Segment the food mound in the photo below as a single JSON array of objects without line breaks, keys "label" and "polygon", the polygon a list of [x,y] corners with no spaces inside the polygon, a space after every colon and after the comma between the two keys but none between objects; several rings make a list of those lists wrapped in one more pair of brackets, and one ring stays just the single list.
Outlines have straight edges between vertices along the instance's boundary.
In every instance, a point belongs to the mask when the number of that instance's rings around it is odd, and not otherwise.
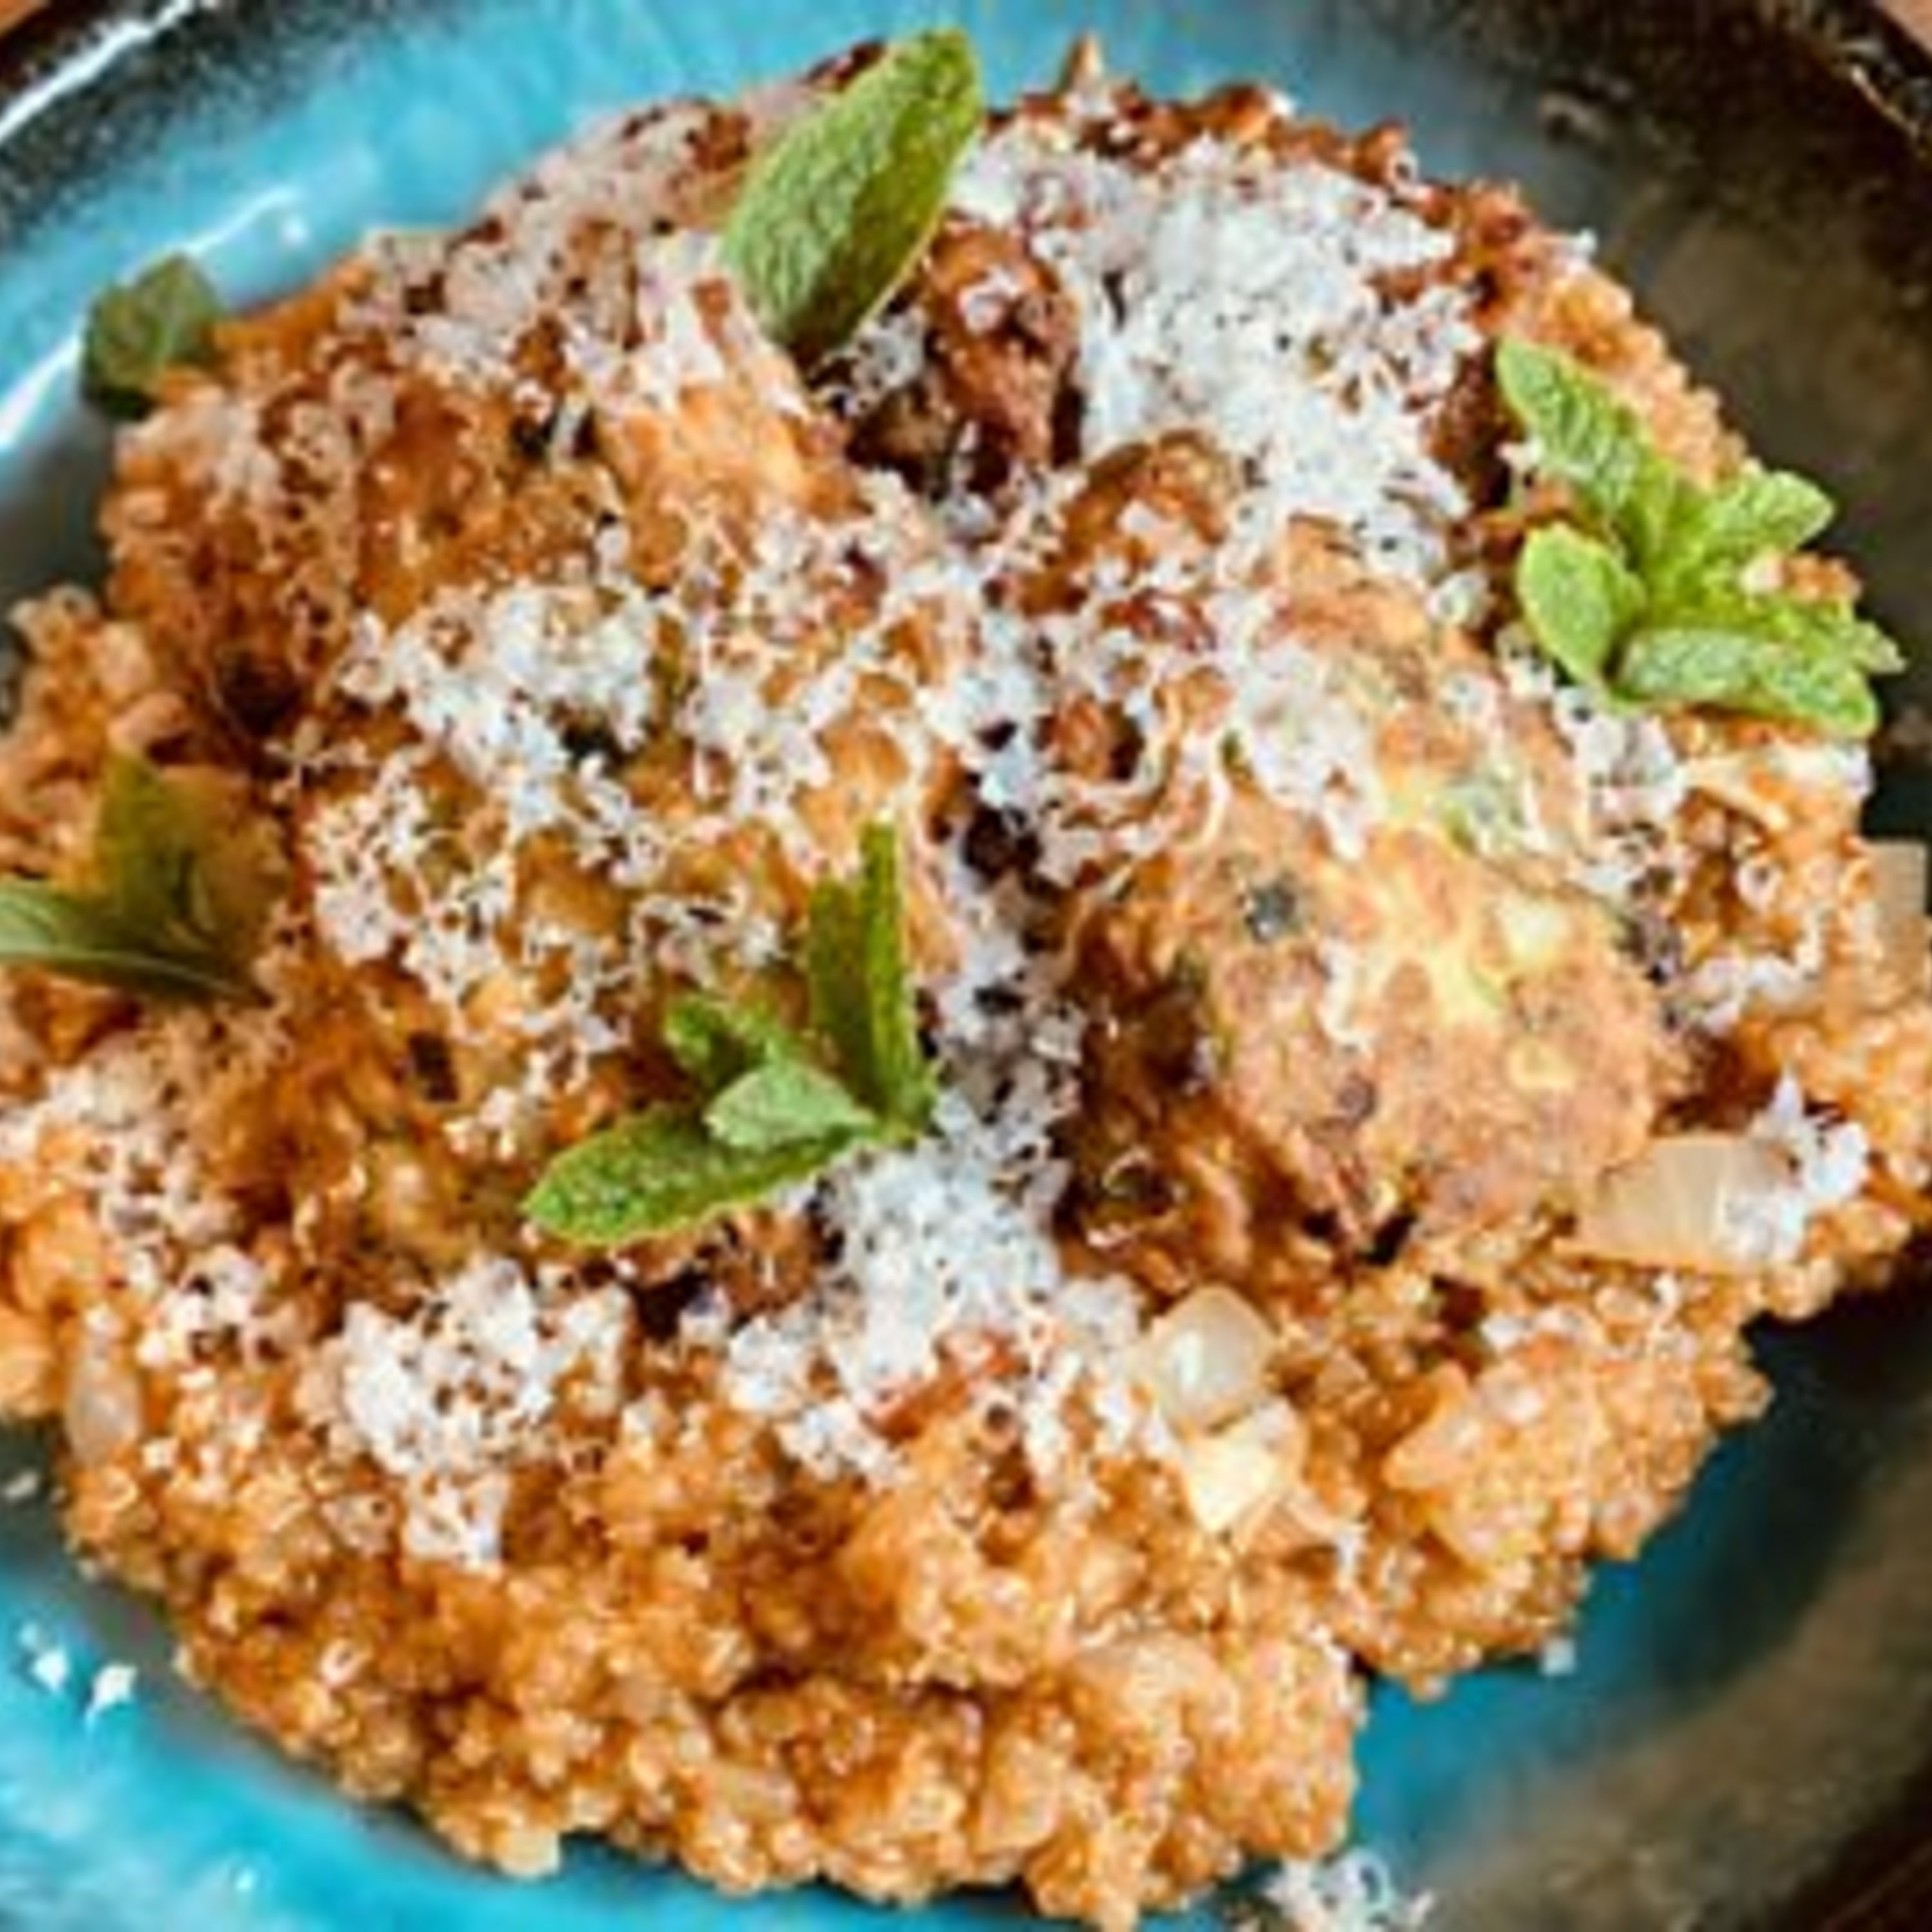
[{"label": "food mound", "polygon": [[58,590],[20,614],[30,656],[0,784],[0,1412],[59,1422],[67,1528],[86,1561],[164,1604],[189,1678],[361,1798],[410,1804],[466,1855],[532,1876],[587,1834],[741,1891],[826,1879],[880,1900],[1018,1882],[1043,1912],[1123,1929],[1262,1858],[1313,1858],[1344,1840],[1367,1679],[1425,1686],[1560,1639],[1596,1557],[1628,1558],[1678,1505],[1720,1431],[1763,1405],[1746,1330],[1888,1281],[1926,1213],[1932,1026],[1914,854],[1861,840],[1874,673],[1894,662],[1843,566],[1808,550],[1831,508],[1810,484],[1757,466],[1618,287],[1504,190],[1426,182],[1395,131],[1346,136],[1254,86],[1171,105],[1076,61],[1058,88],[986,117],[964,41],[935,33],[746,97],[637,112],[544,160],[457,234],[383,234],[292,298],[207,326],[184,263],[110,298],[88,344],[96,396],[146,412],[118,442],[103,595]]}]

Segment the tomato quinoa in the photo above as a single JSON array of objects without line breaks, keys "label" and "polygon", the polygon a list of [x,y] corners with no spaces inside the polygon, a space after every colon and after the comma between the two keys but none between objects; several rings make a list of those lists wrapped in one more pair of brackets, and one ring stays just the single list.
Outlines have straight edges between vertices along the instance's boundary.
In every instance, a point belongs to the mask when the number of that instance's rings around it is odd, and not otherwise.
[{"label": "tomato quinoa", "polygon": [[[85,1558],[165,1605],[188,1677],[360,1797],[410,1803],[464,1853],[532,1876],[589,1834],[740,1891],[825,1878],[886,1900],[1017,1880],[1044,1910],[1122,1929],[1262,1857],[1312,1857],[1345,1838],[1367,1675],[1425,1684],[1560,1637],[1595,1558],[1628,1558],[1678,1506],[1720,1431],[1762,1406],[1748,1328],[1887,1281],[1925,1212],[1932,1023],[1909,863],[1859,838],[1869,764],[1856,737],[1720,703],[1636,707],[1558,670],[1519,609],[1517,560],[1571,500],[1498,390],[1496,344],[1543,344],[1596,375],[1688,490],[1746,475],[1743,446],[1616,284],[1504,190],[1426,182],[1394,132],[1346,137],[1252,87],[1175,106],[1084,70],[989,122],[910,278],[844,348],[804,370],[762,329],[717,242],[751,158],[855,68],[730,103],[638,112],[542,162],[460,233],[380,236],[291,300],[226,322],[118,444],[105,592],[56,590],[20,614],[31,658],[0,765],[0,868],[84,878],[110,760],[136,756],[252,838],[274,884],[245,1000],[173,1004],[32,970],[0,976],[0,1414],[59,1421],[67,1528]],[[546,1168],[623,1116],[687,1100],[694,1049],[667,1047],[693,992],[814,1039],[800,946],[877,827],[890,830],[932,1094],[918,1118],[725,1213],[593,1245],[531,1216]],[[1840,566],[1774,554],[1744,568],[1767,596],[1844,603]]]}]

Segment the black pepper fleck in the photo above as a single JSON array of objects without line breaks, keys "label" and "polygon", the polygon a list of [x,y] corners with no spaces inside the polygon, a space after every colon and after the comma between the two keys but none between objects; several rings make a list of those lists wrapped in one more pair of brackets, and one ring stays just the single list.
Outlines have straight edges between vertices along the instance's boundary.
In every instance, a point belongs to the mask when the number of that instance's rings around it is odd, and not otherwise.
[{"label": "black pepper fleck", "polygon": [[1244,896],[1242,910],[1244,924],[1250,937],[1260,944],[1272,944],[1298,932],[1304,921],[1300,895],[1292,881],[1282,877],[1251,889]]}]

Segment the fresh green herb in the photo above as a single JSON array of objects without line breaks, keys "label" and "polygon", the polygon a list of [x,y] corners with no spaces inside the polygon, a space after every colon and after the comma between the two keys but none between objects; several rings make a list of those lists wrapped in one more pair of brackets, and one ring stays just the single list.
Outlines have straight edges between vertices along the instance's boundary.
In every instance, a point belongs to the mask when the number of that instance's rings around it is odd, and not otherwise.
[{"label": "fresh green herb", "polygon": [[704,1093],[718,1093],[741,1076],[783,1058],[798,1057],[802,1048],[797,1036],[778,1018],[760,1008],[733,1006],[706,995],[685,995],[671,1004],[662,1028],[663,1042],[682,1071]]},{"label": "fresh green herb", "polygon": [[1607,682],[1612,655],[1643,613],[1646,601],[1643,584],[1612,545],[1570,526],[1557,524],[1532,531],[1519,560],[1516,578],[1518,598],[1526,620],[1544,650],[1578,682],[1600,688]]},{"label": "fresh green herb", "polygon": [[921,1048],[902,906],[902,892],[897,844],[889,830],[875,826],[864,837],[860,877],[851,882],[825,882],[814,892],[808,923],[806,961],[812,1024],[832,1045],[853,1092],[891,1130],[916,1135],[929,1116],[935,1096],[933,1073]]},{"label": "fresh green herb", "polygon": [[837,351],[888,301],[926,250],[944,212],[954,169],[983,123],[983,95],[975,55],[964,34],[952,29],[921,34],[896,44],[830,100],[789,130],[754,163],[723,231],[724,254],[765,329],[808,369]]},{"label": "fresh green herb", "polygon": [[124,284],[111,287],[95,300],[87,319],[82,347],[81,387],[88,399],[109,414],[134,419],[146,414],[156,398],[160,378],[168,368],[181,364],[206,364],[212,358],[212,328],[224,311],[218,295],[199,268],[185,256],[173,254]]},{"label": "fresh green herb", "polygon": [[1831,499],[1806,478],[1753,468],[1707,489],[1670,464],[1652,446],[1637,418],[1599,380],[1559,352],[1511,339],[1498,348],[1497,374],[1504,400],[1532,442],[1538,468],[1569,490],[1576,518],[1532,531],[1518,560],[1515,584],[1524,620],[1538,645],[1574,679],[1610,699],[1654,709],[1704,706],[1809,725],[1834,736],[1864,736],[1876,728],[1880,712],[1867,679],[1900,668],[1899,647],[1845,602],[1748,587],[1752,567],[1796,553],[1821,532],[1834,514]]},{"label": "fresh green herb", "polygon": [[813,896],[805,939],[812,1027],[800,1034],[765,1009],[692,995],[673,1003],[663,1023],[664,1044],[700,1096],[692,1104],[661,1106],[622,1120],[554,1160],[524,1204],[528,1218],[544,1231],[586,1245],[610,1246],[694,1227],[812,1176],[860,1147],[904,1144],[924,1130],[936,1097],[933,1076],[920,1045],[908,957],[896,842],[888,827],[867,832],[856,878],[824,884]]},{"label": "fresh green herb", "polygon": [[806,1143],[875,1136],[880,1124],[878,1117],[858,1100],[838,1077],[801,1058],[788,1058],[745,1075],[717,1096],[704,1110],[704,1124],[714,1138],[727,1145],[749,1153],[763,1153]]},{"label": "fresh green herb", "polygon": [[259,851],[227,821],[216,801],[136,758],[118,758],[108,770],[88,887],[72,890],[28,879],[0,882],[0,966],[32,967],[155,998],[195,1000],[254,998],[247,964],[265,910],[266,892]]},{"label": "fresh green herb", "polygon": [[1654,705],[1708,705],[1812,725],[1835,736],[1868,736],[1879,722],[1876,704],[1863,670],[1850,657],[1765,646],[1762,635],[1734,627],[1698,628],[1683,624],[1647,627],[1632,637],[1623,655],[1618,689],[1636,703]]},{"label": "fresh green herb", "polygon": [[536,1226],[586,1246],[611,1246],[700,1225],[718,1215],[754,1204],[777,1189],[807,1180],[850,1150],[854,1141],[798,1142],[758,1151],[735,1148],[712,1136],[699,1114],[667,1107],[630,1117],[567,1151],[551,1163],[524,1206]]},{"label": "fresh green herb", "polygon": [[1594,522],[1628,538],[1637,536],[1672,489],[1676,475],[1652,451],[1634,415],[1602,383],[1566,356],[1513,338],[1498,344],[1496,370],[1504,398],[1522,428],[1535,440],[1537,461],[1544,472],[1568,487]]},{"label": "fresh green herb", "polygon": [[1688,492],[1658,566],[1663,574],[1694,581],[1724,571],[1741,569],[1761,556],[1796,552],[1822,534],[1834,518],[1835,507],[1826,494],[1808,480],[1789,472],[1754,469],[1739,473],[1707,491]]}]

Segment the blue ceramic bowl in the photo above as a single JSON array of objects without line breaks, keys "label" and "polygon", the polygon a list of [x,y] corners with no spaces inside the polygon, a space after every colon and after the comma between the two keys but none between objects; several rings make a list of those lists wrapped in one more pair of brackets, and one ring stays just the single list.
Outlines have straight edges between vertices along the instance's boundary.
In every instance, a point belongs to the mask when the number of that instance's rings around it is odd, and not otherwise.
[{"label": "blue ceramic bowl", "polygon": [[[970,27],[1002,91],[1050,76],[1076,32],[1098,28],[1115,64],[1167,90],[1263,76],[1341,119],[1408,118],[1432,167],[1522,176],[1557,219],[1588,224],[1703,368],[1725,385],[1767,452],[1822,473],[1849,506],[1845,530],[1894,626],[1932,645],[1932,595],[1921,534],[1932,522],[1932,188],[1903,125],[1926,72],[1857,8],[1435,4],[1435,0],[952,1],[776,0],[232,0],[61,7],[0,55],[0,591],[10,596],[94,566],[89,514],[104,469],[104,435],[74,404],[76,327],[100,286],[169,248],[192,248],[238,301],[302,279],[369,228],[460,217],[496,178],[602,110],[671,91],[729,88],[861,38],[945,16]],[[1770,1420],[1715,1459],[1685,1516],[1636,1567],[1604,1574],[1582,1622],[1575,1674],[1490,1673],[1429,1707],[1379,1694],[1366,1741],[1360,1831],[1413,1886],[1434,1889],[1450,1932],[1628,1932],[1826,1923],[1828,1894],[1852,1866],[1900,1850],[1932,1808],[1932,1297],[1900,1296],[1766,1343],[1780,1396]],[[360,1811],[242,1732],[169,1675],[167,1637],[147,1609],[76,1576],[42,1504],[0,1508],[0,1923],[39,1932],[316,1932],[458,1924],[469,1932],[586,1932],[616,1927],[829,1932],[878,1916],[828,1894],[737,1903],[592,1852],[548,1885],[522,1888],[458,1866],[404,1820]],[[87,1720],[90,1673],[110,1657],[141,1666],[136,1701]],[[1906,774],[1890,782],[1879,811],[1894,824],[1932,824],[1928,797]],[[932,1908],[922,1928],[1012,1922],[1016,1908],[996,1900]],[[70,1654],[71,1687],[50,1692],[28,1667],[50,1643]],[[38,1450],[0,1443],[0,1480]]]}]

